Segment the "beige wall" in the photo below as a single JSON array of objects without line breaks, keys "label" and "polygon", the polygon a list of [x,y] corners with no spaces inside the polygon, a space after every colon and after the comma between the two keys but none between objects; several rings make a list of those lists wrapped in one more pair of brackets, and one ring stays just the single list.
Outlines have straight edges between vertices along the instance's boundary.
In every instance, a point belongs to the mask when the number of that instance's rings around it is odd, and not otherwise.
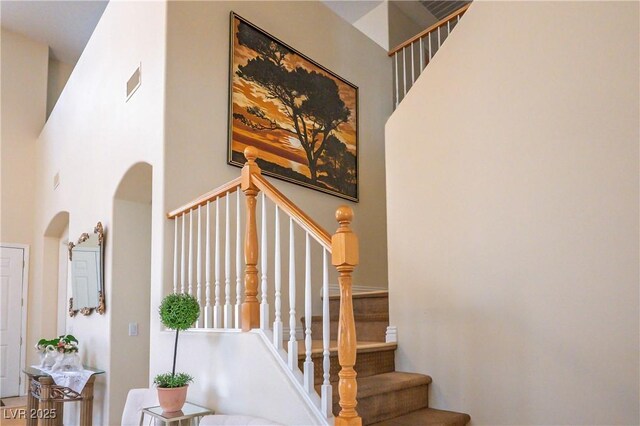
[{"label": "beige wall", "polygon": [[[353,206],[356,216],[355,228],[360,234],[363,261],[355,284],[374,287],[387,286],[384,175],[384,123],[391,111],[391,82],[388,59],[384,50],[318,2],[171,2],[168,7],[167,62],[165,189],[165,210],[170,211],[221,184],[239,176],[240,169],[226,164],[227,150],[229,55],[229,12],[234,11],[330,69],[359,87],[359,161],[360,203],[352,203],[326,194],[274,179],[270,181],[332,233],[337,227],[334,216],[335,209],[342,204]],[[191,397],[223,410],[236,409],[217,374],[197,374]],[[208,362],[209,340],[195,336],[181,341],[179,362],[184,366],[204,365]],[[158,306],[162,297],[171,287],[173,249],[172,244],[173,224],[166,221],[164,287],[154,287],[152,291],[152,306]],[[279,401],[258,398],[251,412],[278,420],[286,411]],[[169,351],[173,342],[171,333],[156,332],[160,327],[157,316],[152,316],[152,347]],[[151,353],[151,375],[169,368],[170,360],[158,350]],[[298,289],[300,313],[303,292]],[[299,240],[296,247],[303,250],[304,244]],[[213,385],[203,388],[202,382]],[[305,269],[298,268],[302,277]]]},{"label": "beige wall", "polygon": [[[56,335],[55,309],[57,296],[56,286],[45,285],[46,271],[42,271],[43,259],[50,256],[42,237],[49,222],[60,210],[69,212],[69,238],[74,241],[84,232],[91,232],[98,221],[103,223],[106,235],[105,274],[106,314],[67,318],[67,331],[79,339],[82,362],[107,371],[96,379],[94,410],[94,425],[117,424],[121,419],[109,417],[109,400],[121,397],[120,390],[109,384],[131,371],[132,376],[149,365],[147,361],[131,358],[126,362],[120,362],[120,345],[111,345],[111,334],[121,336],[120,319],[127,317],[118,312],[118,303],[112,303],[114,248],[109,238],[114,229],[114,197],[120,181],[133,164],[145,162],[154,166],[153,197],[159,203],[151,207],[152,225],[151,281],[160,284],[162,267],[161,247],[164,217],[162,184],[163,144],[166,2],[110,2],[65,87],[38,140],[36,154],[36,196],[39,201],[35,216],[33,261],[35,269],[29,291],[29,319],[27,341],[32,342],[42,336]],[[142,84],[133,97],[126,101],[126,81],[142,63]],[[119,282],[118,300],[125,300],[137,290]],[[64,409],[69,412],[68,424],[77,424],[77,407],[71,404]],[[54,192],[51,180],[57,172],[60,176],[60,185]]]},{"label": "beige wall", "polygon": [[387,124],[387,180],[391,322],[398,327],[400,346],[397,356],[397,368],[432,374],[431,403],[437,407],[469,412],[475,424],[637,424],[639,416],[638,193],[639,92],[638,77],[639,49],[638,2],[476,2]]},{"label": "beige wall", "polygon": [[0,242],[12,243],[32,244],[32,226],[34,206],[34,171],[33,164],[36,140],[44,124],[46,101],[48,50],[47,46],[30,40],[19,34],[3,29],[0,36],[1,62],[1,165],[0,180],[2,185],[0,193],[1,212]]}]

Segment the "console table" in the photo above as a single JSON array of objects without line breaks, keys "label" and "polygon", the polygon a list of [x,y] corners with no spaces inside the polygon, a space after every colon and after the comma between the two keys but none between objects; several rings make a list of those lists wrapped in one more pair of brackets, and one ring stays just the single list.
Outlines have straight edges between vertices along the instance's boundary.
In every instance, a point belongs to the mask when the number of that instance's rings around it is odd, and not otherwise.
[{"label": "console table", "polygon": [[215,414],[214,410],[194,404],[186,401],[181,411],[166,413],[158,406],[143,408],[141,412],[140,422],[140,426],[143,426],[144,416],[148,415],[155,420],[159,420],[166,425],[173,422],[177,422],[181,426],[183,420],[187,420],[188,424],[191,425],[193,420],[196,426],[198,426],[202,417]]},{"label": "console table", "polygon": [[94,380],[96,375],[105,373],[104,371],[85,366],[84,369],[93,372],[80,394],[67,387],[56,385],[51,376],[45,371],[33,367],[29,367],[22,370],[28,377],[29,388],[26,411],[27,426],[37,426],[39,418],[45,426],[61,426],[63,421],[63,404],[69,402],[81,402],[80,417],[80,426],[92,426],[92,421]]}]

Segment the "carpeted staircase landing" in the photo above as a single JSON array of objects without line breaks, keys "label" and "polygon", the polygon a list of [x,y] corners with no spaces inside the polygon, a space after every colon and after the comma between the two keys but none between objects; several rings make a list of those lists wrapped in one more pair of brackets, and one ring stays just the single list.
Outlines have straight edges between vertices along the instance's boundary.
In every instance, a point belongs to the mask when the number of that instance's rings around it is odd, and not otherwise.
[{"label": "carpeted staircase landing", "polygon": [[[395,351],[397,347],[396,343],[385,343],[385,334],[389,321],[388,292],[357,293],[353,296],[354,312],[358,345],[355,369],[358,374],[357,410],[363,421],[363,425],[390,426],[424,426],[428,425],[451,426],[465,426],[470,420],[470,416],[466,414],[434,409],[428,406],[428,393],[431,377],[421,374],[395,371]],[[339,310],[339,296],[330,296],[331,335],[330,378],[333,386],[334,398],[333,412],[336,416],[340,409],[338,402],[338,376],[339,366],[337,356],[337,330]],[[322,341],[313,341],[312,358],[314,362],[315,383],[318,393],[322,382]],[[322,336],[322,326],[321,317],[313,317],[312,336]],[[304,342],[299,349],[299,364],[302,369],[305,355]]]}]

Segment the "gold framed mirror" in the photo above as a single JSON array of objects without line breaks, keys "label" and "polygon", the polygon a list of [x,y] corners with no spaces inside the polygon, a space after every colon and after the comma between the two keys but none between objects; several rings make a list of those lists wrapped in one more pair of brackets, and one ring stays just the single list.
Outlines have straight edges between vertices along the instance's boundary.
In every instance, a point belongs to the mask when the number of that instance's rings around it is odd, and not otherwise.
[{"label": "gold framed mirror", "polygon": [[77,243],[69,242],[68,246],[71,265],[72,289],[72,296],[69,300],[69,316],[74,317],[78,312],[84,315],[90,315],[94,310],[101,315],[105,313],[104,281],[103,265],[104,261],[104,246],[105,238],[102,223],[98,222],[92,234],[84,233],[79,238]]}]

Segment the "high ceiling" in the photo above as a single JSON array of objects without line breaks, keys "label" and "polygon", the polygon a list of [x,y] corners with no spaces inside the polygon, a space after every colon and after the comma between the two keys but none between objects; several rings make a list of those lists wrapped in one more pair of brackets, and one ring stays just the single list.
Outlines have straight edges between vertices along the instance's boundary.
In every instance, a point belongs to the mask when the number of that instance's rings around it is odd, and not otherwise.
[{"label": "high ceiling", "polygon": [[[47,1],[4,0],[0,1],[0,22],[3,28],[20,33],[32,39],[49,45],[52,58],[74,65],[81,54],[107,5],[108,0],[51,0]],[[429,23],[429,15],[441,19],[469,1],[434,1],[430,0],[412,1],[393,1],[393,3],[420,26]],[[325,4],[346,20],[353,23],[381,4],[384,0],[324,0]],[[425,7],[416,9],[418,4]]]},{"label": "high ceiling", "polygon": [[47,1],[1,0],[0,5],[0,23],[2,27],[14,32],[20,33],[34,40],[47,44],[50,48],[51,56],[60,61],[74,65],[80,56],[107,5],[108,0],[77,1]]}]

